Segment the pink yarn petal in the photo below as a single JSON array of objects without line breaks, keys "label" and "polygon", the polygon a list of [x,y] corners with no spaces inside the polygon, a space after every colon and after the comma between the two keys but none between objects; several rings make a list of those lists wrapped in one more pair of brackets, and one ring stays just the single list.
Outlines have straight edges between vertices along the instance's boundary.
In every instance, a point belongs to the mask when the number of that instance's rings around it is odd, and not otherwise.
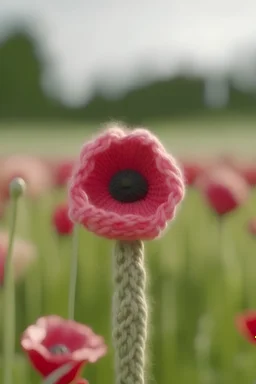
[{"label": "pink yarn petal", "polygon": [[[141,239],[152,239],[160,235],[161,231],[164,230],[169,220],[173,219],[177,205],[181,202],[184,196],[184,187],[183,176],[174,159],[168,154],[157,138],[144,129],[138,129],[127,133],[118,129],[110,129],[84,146],[80,155],[80,161],[72,176],[69,191],[69,198],[70,216],[73,221],[83,224],[88,230],[110,239],[124,239],[128,240]],[[118,172],[123,170],[132,170],[137,172],[145,178],[148,184],[148,191],[146,197],[134,202],[121,202],[113,198],[109,190],[109,184],[112,177]]]}]

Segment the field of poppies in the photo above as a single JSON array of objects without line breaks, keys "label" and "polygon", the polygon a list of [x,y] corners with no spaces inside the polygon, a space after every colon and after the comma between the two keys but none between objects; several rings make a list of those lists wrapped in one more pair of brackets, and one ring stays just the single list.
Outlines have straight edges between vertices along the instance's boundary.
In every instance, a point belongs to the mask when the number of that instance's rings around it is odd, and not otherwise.
[{"label": "field of poppies", "polygon": [[[102,179],[113,162],[96,158],[94,166],[89,169],[87,160],[88,149],[79,157],[80,148],[72,155],[65,156],[58,148],[58,157],[47,152],[43,155],[4,154],[0,160],[0,279],[1,339],[0,382],[6,384],[47,382],[46,378],[59,367],[73,364],[60,380],[48,382],[61,384],[115,383],[114,357],[118,343],[113,347],[112,305],[114,286],[112,254],[115,240],[125,240],[137,240],[138,232],[145,243],[145,252],[147,302],[149,309],[146,368],[146,383],[209,384],[253,384],[256,380],[256,287],[256,158],[249,154],[246,158],[229,152],[217,155],[198,148],[178,157],[172,164],[172,179],[166,188],[153,163],[146,169],[148,152],[142,152],[136,141],[136,151],[125,147],[126,158],[118,151],[118,158],[113,155],[121,170],[140,169],[151,180],[149,172],[154,173],[153,182],[159,183],[155,193],[163,195],[168,186],[176,200],[166,214],[167,219],[149,223],[113,221],[108,224],[106,215],[98,220],[95,209],[90,216],[81,203],[84,188],[88,196],[100,194],[100,185],[94,183],[96,176],[80,183],[81,167],[86,165],[84,172],[103,169]],[[10,231],[17,205],[17,217],[10,265],[7,269],[11,231]],[[167,144],[168,150],[172,151],[171,131],[161,136],[163,145]],[[68,200],[68,182],[73,173],[73,185],[79,186]],[[118,180],[114,180],[110,192],[119,200]],[[15,291],[15,325],[12,319],[13,300],[11,274],[13,278]],[[25,196],[16,197],[23,192],[22,180],[9,184],[16,178],[22,178],[26,183]],[[103,210],[118,209],[107,200]],[[171,221],[167,231],[163,231],[162,221]],[[158,200],[152,198],[149,209],[153,210]],[[159,161],[167,168],[167,159],[163,155]],[[143,195],[145,186],[138,181],[142,188],[135,193]],[[131,196],[125,195],[131,207],[133,203]],[[185,198],[182,194],[183,180],[186,187]],[[13,368],[13,377],[7,369],[11,363]],[[147,208],[139,206],[137,216]],[[116,384],[131,384],[120,379]],[[182,134],[174,143],[182,142]],[[15,341],[15,356],[11,349]],[[90,198],[97,207],[98,200]],[[174,144],[173,153],[179,152]],[[75,322],[64,320],[73,317]],[[154,239],[161,231],[162,237]],[[175,203],[178,208],[174,216]]]}]

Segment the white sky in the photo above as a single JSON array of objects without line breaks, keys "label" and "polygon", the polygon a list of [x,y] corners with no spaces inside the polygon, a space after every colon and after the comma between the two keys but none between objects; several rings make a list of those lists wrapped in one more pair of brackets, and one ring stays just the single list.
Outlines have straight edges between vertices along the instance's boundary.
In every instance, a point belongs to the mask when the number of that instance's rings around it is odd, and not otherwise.
[{"label": "white sky", "polygon": [[153,78],[170,77],[179,71],[201,73],[228,71],[230,66],[245,67],[244,77],[248,76],[250,84],[252,67],[248,59],[248,51],[254,47],[256,53],[256,0],[51,0],[0,0],[0,41],[8,30],[8,22],[26,21],[37,37],[41,53],[47,61],[43,81],[47,90],[69,104],[78,104],[90,99],[96,87],[108,95],[112,92],[113,96],[129,88]]}]

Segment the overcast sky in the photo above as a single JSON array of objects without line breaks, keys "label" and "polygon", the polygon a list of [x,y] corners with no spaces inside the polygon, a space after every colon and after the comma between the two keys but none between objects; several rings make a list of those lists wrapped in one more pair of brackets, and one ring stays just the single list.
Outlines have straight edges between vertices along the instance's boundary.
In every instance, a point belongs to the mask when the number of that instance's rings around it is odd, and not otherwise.
[{"label": "overcast sky", "polygon": [[[247,75],[250,70],[246,52],[256,46],[256,0],[53,0],[0,0],[0,42],[8,31],[8,23],[12,21],[17,25],[22,19],[29,25],[38,40],[40,52],[50,64],[46,65],[43,79],[46,89],[70,104],[77,104],[90,98],[97,84],[102,91],[108,93],[112,90],[113,95],[137,84],[145,82],[149,79],[170,76],[181,70],[205,73],[209,71],[225,71],[235,62],[237,66],[248,65]],[[149,68],[146,72],[145,62]]]}]

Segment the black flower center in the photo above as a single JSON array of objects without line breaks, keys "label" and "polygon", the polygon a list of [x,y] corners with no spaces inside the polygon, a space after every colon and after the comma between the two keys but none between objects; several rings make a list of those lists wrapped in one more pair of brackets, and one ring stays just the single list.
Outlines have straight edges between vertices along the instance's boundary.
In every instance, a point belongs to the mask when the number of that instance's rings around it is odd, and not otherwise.
[{"label": "black flower center", "polygon": [[130,203],[138,201],[144,199],[148,192],[148,183],[144,176],[138,172],[130,169],[126,169],[118,172],[114,175],[110,181],[109,187],[109,191],[111,195],[114,199],[123,203]]},{"label": "black flower center", "polygon": [[49,350],[52,354],[56,355],[60,355],[67,354],[70,352],[68,348],[65,345],[61,344],[56,344],[49,348]]}]

